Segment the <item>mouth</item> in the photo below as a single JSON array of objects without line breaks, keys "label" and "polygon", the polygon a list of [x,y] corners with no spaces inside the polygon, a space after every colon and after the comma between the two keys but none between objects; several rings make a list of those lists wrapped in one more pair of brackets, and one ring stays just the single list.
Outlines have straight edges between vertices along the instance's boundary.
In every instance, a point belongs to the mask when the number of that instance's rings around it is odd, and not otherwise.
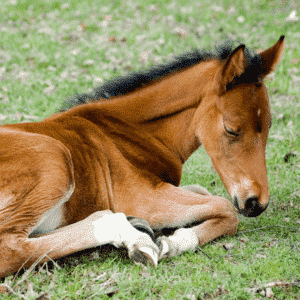
[{"label": "mouth", "polygon": [[265,211],[268,205],[268,204],[265,206],[260,205],[257,197],[248,198],[245,202],[245,208],[240,208],[239,204],[237,200],[237,198],[235,195],[234,200],[234,205],[237,209],[240,214],[245,216],[246,217],[256,217],[260,215],[261,213]]}]

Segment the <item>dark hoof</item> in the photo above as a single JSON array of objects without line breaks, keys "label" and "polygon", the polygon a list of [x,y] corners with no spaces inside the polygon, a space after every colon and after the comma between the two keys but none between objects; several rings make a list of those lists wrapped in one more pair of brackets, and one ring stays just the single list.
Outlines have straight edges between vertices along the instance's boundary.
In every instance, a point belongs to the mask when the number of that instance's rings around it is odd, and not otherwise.
[{"label": "dark hoof", "polygon": [[153,241],[155,240],[155,236],[153,231],[148,222],[145,220],[144,219],[131,216],[128,216],[127,219],[131,224],[132,226],[138,230],[147,234],[151,237]]},{"label": "dark hoof", "polygon": [[[149,265],[148,264],[154,267],[158,266],[157,265],[158,257],[157,253],[151,250],[150,248],[148,249],[145,247],[139,249],[136,247],[133,252],[129,255],[132,260],[137,264],[141,264],[145,266]],[[153,257],[150,255],[150,252],[153,256]],[[147,252],[146,254],[146,251],[149,252],[149,255]],[[152,251],[154,253],[151,253]]]}]

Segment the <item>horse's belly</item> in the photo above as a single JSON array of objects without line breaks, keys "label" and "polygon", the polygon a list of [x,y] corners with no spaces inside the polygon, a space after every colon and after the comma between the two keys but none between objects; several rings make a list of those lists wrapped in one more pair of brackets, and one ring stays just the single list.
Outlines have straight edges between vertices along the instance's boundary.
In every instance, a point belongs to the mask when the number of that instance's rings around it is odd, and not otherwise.
[{"label": "horse's belly", "polygon": [[71,196],[74,190],[75,186],[72,186],[69,191],[54,207],[43,214],[40,219],[36,226],[33,229],[30,234],[32,236],[39,234],[44,234],[49,233],[60,227],[60,226],[64,220],[63,207],[65,202],[67,202]]}]

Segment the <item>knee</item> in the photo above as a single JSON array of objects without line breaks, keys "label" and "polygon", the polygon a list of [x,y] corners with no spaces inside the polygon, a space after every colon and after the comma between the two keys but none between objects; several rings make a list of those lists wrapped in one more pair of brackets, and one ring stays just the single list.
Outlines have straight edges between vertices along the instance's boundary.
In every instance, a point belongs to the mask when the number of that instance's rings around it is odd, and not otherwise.
[{"label": "knee", "polygon": [[239,223],[238,212],[234,205],[227,199],[226,198],[218,197],[221,201],[222,205],[222,213],[224,220],[225,218],[228,224],[228,228],[230,228],[229,233],[230,235],[234,235],[237,229]]},{"label": "knee", "polygon": [[226,214],[227,216],[228,228],[230,228],[228,234],[233,236],[236,232],[238,227],[239,222],[238,213],[231,203],[230,203],[231,205],[230,210],[229,208]]},{"label": "knee", "polygon": [[236,212],[234,212],[229,215],[228,220],[230,230],[229,230],[228,234],[233,236],[236,232],[238,227],[239,222],[238,215]]}]

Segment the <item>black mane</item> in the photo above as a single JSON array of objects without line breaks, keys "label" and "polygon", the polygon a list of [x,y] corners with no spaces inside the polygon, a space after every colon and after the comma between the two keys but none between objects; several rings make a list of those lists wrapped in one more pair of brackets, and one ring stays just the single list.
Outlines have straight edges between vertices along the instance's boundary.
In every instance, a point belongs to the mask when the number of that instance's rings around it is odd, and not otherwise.
[{"label": "black mane", "polygon": [[[109,99],[116,96],[124,95],[144,86],[148,85],[161,78],[173,72],[177,72],[206,60],[217,59],[223,61],[230,55],[233,49],[233,43],[227,42],[223,45],[218,47],[213,51],[206,51],[194,50],[176,57],[171,61],[151,68],[147,70],[143,70],[136,72],[132,72],[126,75],[114,78],[106,82],[102,85],[96,88],[89,94],[85,93],[81,94],[77,94],[72,98],[68,98],[64,103],[60,111],[65,111],[75,106],[99,100]],[[261,71],[260,56],[252,53],[245,47],[245,52],[247,60],[247,67],[248,71],[239,78],[235,83],[247,82],[251,81],[253,82],[258,80]]]}]

